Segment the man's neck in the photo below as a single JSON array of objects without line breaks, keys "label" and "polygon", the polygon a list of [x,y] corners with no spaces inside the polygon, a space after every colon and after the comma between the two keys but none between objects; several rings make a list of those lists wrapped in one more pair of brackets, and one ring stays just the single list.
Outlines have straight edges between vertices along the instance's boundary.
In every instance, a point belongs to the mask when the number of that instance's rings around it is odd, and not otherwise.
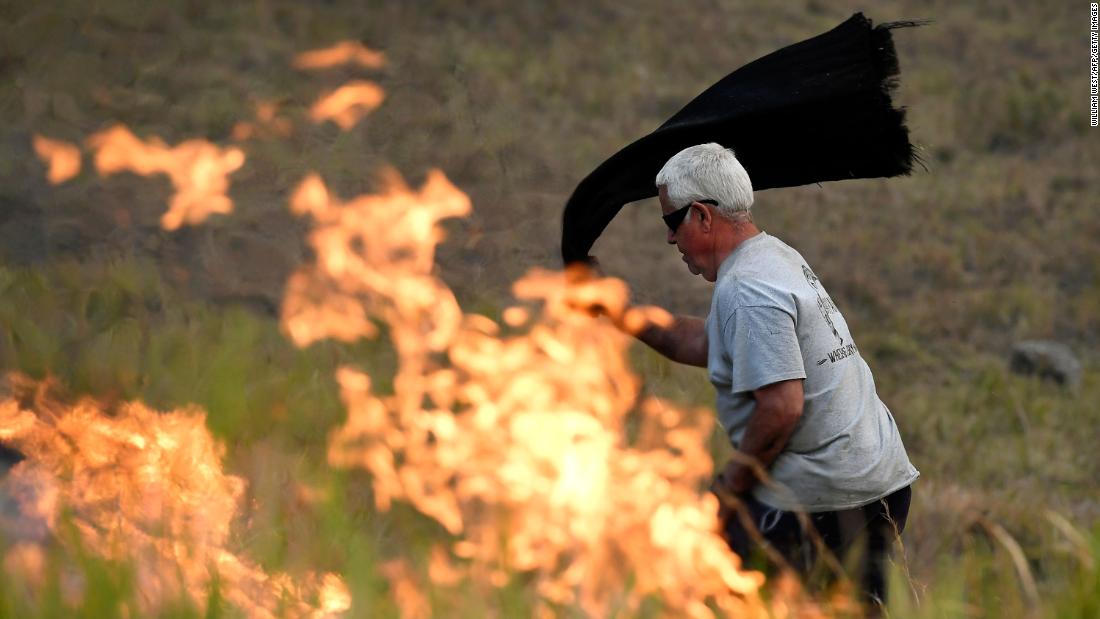
[{"label": "man's neck", "polygon": [[744,221],[742,222],[737,222],[733,224],[734,231],[733,236],[733,246],[730,253],[735,250],[744,242],[756,236],[761,232],[754,222],[750,221]]},{"label": "man's neck", "polygon": [[[712,255],[714,268],[713,277],[716,278],[719,267],[733,252],[745,242],[756,236],[761,232],[752,221],[735,221],[723,220],[721,224],[721,231],[716,237]],[[715,281],[707,277],[708,281]]]},{"label": "man's neck", "polygon": [[752,221],[739,221],[737,222],[729,222],[726,233],[716,248],[718,251],[719,264],[724,260],[746,241],[758,235],[760,231]]}]

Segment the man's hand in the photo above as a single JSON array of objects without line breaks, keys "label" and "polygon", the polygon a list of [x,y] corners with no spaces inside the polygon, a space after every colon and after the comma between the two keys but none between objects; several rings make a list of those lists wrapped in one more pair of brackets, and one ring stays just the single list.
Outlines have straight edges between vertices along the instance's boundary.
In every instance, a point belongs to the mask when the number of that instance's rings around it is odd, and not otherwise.
[{"label": "man's hand", "polygon": [[690,316],[673,315],[658,306],[648,305],[632,305],[624,282],[614,278],[605,277],[599,270],[599,259],[589,255],[587,262],[570,265],[566,272],[567,280],[574,287],[567,302],[592,316],[607,316],[619,330],[635,337],[671,360],[700,367],[706,367],[708,345],[704,319]]},{"label": "man's hand", "polygon": [[748,479],[753,479],[751,469],[736,459],[731,459],[726,464],[715,476],[710,489],[719,499],[718,519],[724,529],[729,520],[736,512],[740,504],[740,497],[751,489],[753,484],[745,480],[747,471]]},{"label": "man's hand", "polygon": [[650,305],[632,305],[629,289],[622,280],[604,275],[597,257],[589,256],[585,262],[569,265],[566,271],[567,282],[573,287],[567,300],[572,306],[594,317],[605,316],[620,330],[645,341],[641,334],[648,329],[667,329],[673,325],[675,318],[665,310],[659,307]]},{"label": "man's hand", "polygon": [[715,484],[723,489],[730,494],[735,496],[749,491],[757,482],[756,476],[753,472],[751,467],[744,464],[737,459],[730,459],[716,477]]},{"label": "man's hand", "polygon": [[565,302],[570,306],[593,317],[606,316],[617,322],[617,320],[629,305],[629,291],[623,281],[607,277],[603,272],[598,258],[589,255],[585,261],[568,264],[565,270],[566,292]]}]

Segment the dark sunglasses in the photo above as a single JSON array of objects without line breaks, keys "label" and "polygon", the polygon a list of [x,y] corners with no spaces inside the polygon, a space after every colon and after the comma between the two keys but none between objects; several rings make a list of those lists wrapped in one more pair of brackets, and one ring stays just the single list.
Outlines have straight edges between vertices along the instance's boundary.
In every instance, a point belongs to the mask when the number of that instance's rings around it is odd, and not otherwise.
[{"label": "dark sunglasses", "polygon": [[719,205],[717,201],[710,199],[696,200],[691,203],[672,212],[662,216],[662,218],[671,231],[675,232],[684,220],[692,205],[696,202],[708,204],[715,206]]}]

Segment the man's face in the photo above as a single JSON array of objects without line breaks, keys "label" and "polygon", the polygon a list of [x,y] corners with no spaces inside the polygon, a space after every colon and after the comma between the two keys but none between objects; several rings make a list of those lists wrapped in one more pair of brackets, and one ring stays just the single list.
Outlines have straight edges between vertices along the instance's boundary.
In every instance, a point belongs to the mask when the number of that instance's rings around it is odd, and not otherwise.
[{"label": "man's face", "polygon": [[[706,259],[708,255],[705,244],[708,236],[703,228],[699,210],[706,207],[700,205],[690,208],[675,230],[668,229],[666,239],[669,244],[676,245],[690,272],[695,275],[701,275],[709,281],[714,281],[708,275]],[[687,205],[681,204],[673,204],[669,199],[666,187],[662,184],[658,189],[658,196],[663,215],[668,215]]]}]

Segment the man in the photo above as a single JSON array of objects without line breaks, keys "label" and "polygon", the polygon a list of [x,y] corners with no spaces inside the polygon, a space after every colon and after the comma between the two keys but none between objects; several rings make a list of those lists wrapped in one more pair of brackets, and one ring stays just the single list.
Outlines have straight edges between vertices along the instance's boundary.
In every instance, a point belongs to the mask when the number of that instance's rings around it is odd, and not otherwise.
[{"label": "man", "polygon": [[867,596],[881,603],[885,594],[884,562],[890,543],[903,529],[909,508],[911,483],[920,475],[909,461],[890,412],[877,396],[871,372],[860,355],[844,318],[799,252],[757,228],[752,217],[753,194],[749,176],[732,152],[714,143],[690,147],[670,158],[656,178],[663,218],[668,227],[667,242],[677,247],[689,271],[715,284],[708,318],[677,316],[669,326],[650,325],[635,336],[674,361],[707,368],[717,392],[716,408],[722,425],[741,457],[730,462],[715,480],[715,492],[742,505],[739,515],[723,511],[725,534],[732,549],[748,561],[759,535],[793,567],[806,574],[817,557],[815,537],[842,560],[849,549],[863,549],[860,581]]}]

